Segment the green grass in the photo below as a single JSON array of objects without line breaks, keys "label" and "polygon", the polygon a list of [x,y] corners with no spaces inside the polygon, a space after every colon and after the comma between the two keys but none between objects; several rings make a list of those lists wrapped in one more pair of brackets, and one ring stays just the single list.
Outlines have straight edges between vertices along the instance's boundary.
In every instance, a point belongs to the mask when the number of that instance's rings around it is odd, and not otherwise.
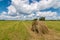
[{"label": "green grass", "polygon": [[[0,40],[29,40],[30,36],[30,33],[29,35],[27,28],[26,30],[25,25],[22,24],[22,21],[0,21]],[[60,21],[45,21],[45,22],[48,27],[49,28],[54,30],[60,32]],[[23,21],[27,26],[27,24],[31,25],[32,23],[32,21]]]},{"label": "green grass", "polygon": [[46,24],[49,28],[60,32],[60,21],[47,21],[45,22]]},{"label": "green grass", "polygon": [[0,21],[0,40],[28,40],[29,36],[30,36],[25,27],[24,26],[21,21]]}]

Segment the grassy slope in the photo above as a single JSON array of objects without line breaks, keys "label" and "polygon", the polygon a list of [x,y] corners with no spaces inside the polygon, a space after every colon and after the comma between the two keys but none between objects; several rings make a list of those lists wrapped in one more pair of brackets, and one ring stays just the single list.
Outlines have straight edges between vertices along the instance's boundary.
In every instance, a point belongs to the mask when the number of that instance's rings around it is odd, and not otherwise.
[{"label": "grassy slope", "polygon": [[[29,40],[30,35],[27,31],[25,27],[22,23],[22,21],[0,21],[0,40]],[[60,32],[60,21],[46,21],[46,23],[49,28],[54,30],[58,32],[59,34]],[[32,22],[30,21],[24,21],[24,24],[25,22],[27,26],[27,24],[31,25]],[[60,37],[60,34],[59,35]]]}]

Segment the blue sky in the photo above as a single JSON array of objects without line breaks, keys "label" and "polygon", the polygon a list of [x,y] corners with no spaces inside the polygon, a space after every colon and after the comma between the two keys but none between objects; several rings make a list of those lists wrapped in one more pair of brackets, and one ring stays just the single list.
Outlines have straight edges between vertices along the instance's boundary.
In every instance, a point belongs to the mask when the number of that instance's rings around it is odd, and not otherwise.
[{"label": "blue sky", "polygon": [[60,15],[60,8],[55,9],[51,7],[52,8],[45,9],[40,11],[43,11],[41,12],[48,11],[57,12],[59,17]]},{"label": "blue sky", "polygon": [[[19,0],[0,0],[0,19],[11,20],[18,20],[16,19],[20,20],[25,19],[23,20],[28,19],[28,20],[36,18],[38,17],[38,18],[42,16],[46,17],[46,19],[60,19],[60,5],[59,7],[60,1],[58,0],[50,0],[52,1],[48,0],[21,0],[23,1]],[[44,2],[44,3],[43,4],[43,2]],[[22,5],[21,6],[21,4],[22,4]]]},{"label": "blue sky", "polygon": [[11,5],[11,0],[1,0],[0,3],[0,13],[4,11],[8,11],[7,7]]}]

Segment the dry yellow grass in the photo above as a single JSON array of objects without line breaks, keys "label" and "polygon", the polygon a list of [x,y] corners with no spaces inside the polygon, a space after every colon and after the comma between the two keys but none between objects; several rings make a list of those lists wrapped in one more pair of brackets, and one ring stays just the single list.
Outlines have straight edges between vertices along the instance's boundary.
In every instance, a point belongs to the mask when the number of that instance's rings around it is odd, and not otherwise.
[{"label": "dry yellow grass", "polygon": [[[49,29],[49,33],[48,34],[44,34],[42,37],[40,34],[37,34],[31,31],[31,29],[32,21],[0,21],[0,40],[60,40],[60,21],[47,21],[45,22]],[[23,22],[23,23],[22,24],[22,22]],[[53,26],[53,24],[54,24],[54,25]]]}]

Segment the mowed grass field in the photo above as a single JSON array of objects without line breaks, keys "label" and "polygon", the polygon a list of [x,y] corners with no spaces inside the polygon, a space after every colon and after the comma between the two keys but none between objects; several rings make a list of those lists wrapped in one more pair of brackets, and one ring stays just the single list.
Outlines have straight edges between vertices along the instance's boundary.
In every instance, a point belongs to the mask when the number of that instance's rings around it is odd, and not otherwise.
[{"label": "mowed grass field", "polygon": [[[31,27],[26,25],[31,25],[32,23],[32,21],[0,21],[0,40],[32,40],[30,39],[31,37],[31,36],[26,27]],[[50,29],[54,31],[59,38],[60,38],[60,21],[45,21],[45,23],[48,27]],[[23,23],[24,23],[24,24],[23,25]],[[41,39],[40,38],[40,40],[41,40]]]}]

